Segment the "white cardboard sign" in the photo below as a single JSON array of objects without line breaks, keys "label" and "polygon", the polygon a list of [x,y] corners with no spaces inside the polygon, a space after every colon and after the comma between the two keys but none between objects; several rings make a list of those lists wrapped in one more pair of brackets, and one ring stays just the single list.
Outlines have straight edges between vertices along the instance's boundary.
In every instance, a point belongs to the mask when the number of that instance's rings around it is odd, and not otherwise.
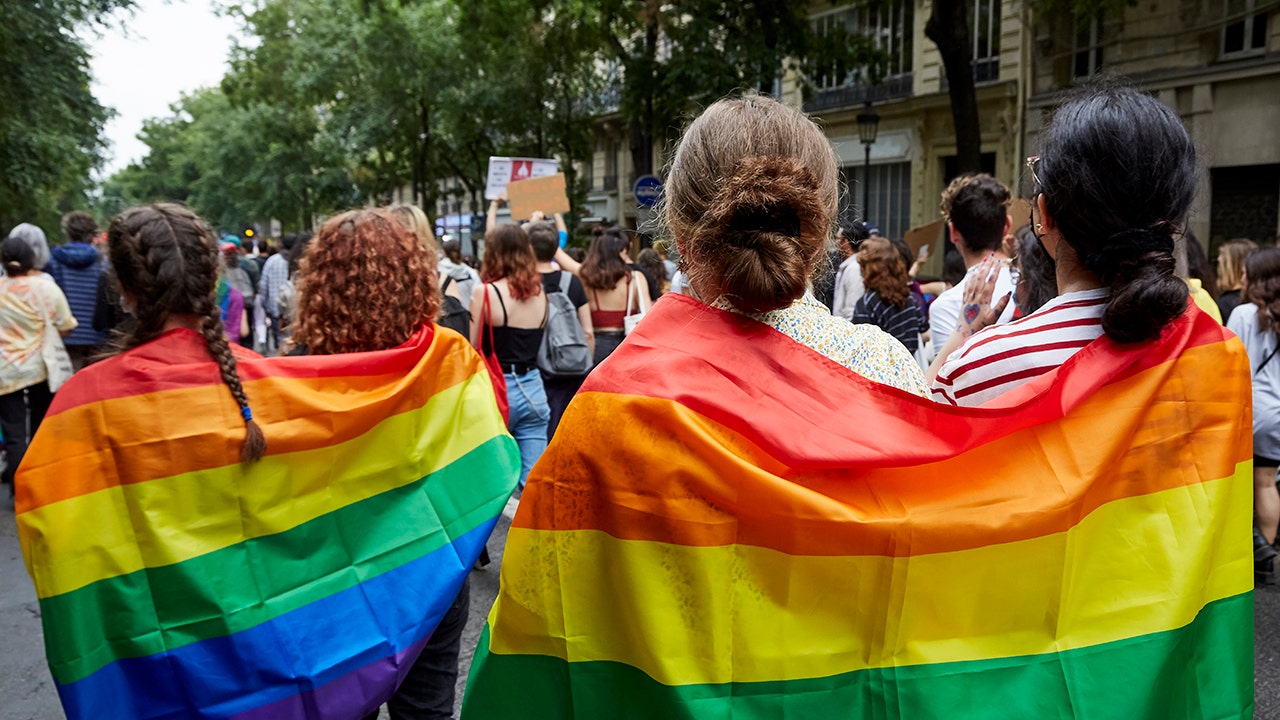
[{"label": "white cardboard sign", "polygon": [[507,183],[553,175],[559,172],[558,160],[552,159],[497,157],[490,157],[489,161],[485,197],[488,201],[497,198],[505,191]]}]

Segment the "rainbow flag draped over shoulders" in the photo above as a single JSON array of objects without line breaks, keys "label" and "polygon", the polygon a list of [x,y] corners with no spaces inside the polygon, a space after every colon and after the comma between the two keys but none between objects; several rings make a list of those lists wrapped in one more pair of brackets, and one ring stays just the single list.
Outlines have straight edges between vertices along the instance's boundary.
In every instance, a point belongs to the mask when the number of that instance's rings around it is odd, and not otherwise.
[{"label": "rainbow flag draped over shoulders", "polygon": [[246,466],[238,461],[245,425],[200,336],[183,329],[78,373],[60,390],[17,475],[17,519],[22,547],[41,604],[48,661],[68,718],[102,720],[118,718],[358,718],[390,696],[456,595],[486,541],[518,477],[519,453],[504,427],[482,360],[458,334],[438,328],[423,330],[402,347],[382,352],[266,360],[243,351],[238,372],[269,445],[266,458]]},{"label": "rainbow flag draped over shoulders", "polygon": [[1251,716],[1253,689],[1250,385],[1247,360],[1240,341],[1199,311],[1191,310],[1156,342],[1127,347],[1099,339],[1055,372],[1017,390],[997,407],[962,409],[942,406],[857,377],[763,325],[668,294],[623,346],[587,380],[529,481],[506,544],[501,590],[472,668],[463,713],[465,720],[492,718],[1242,718]]}]

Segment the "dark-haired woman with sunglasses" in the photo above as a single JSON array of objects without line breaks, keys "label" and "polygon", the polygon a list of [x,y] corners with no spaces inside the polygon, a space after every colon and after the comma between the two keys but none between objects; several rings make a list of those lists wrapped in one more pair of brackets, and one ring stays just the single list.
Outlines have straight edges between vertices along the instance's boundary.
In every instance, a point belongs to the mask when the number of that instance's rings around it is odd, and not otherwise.
[{"label": "dark-haired woman with sunglasses", "polygon": [[1128,87],[1100,86],[1087,89],[1058,109],[1043,135],[1041,155],[1027,160],[1034,184],[1033,233],[1055,262],[1058,296],[1030,315],[1014,323],[988,328],[1008,298],[993,298],[994,261],[966,287],[961,325],[929,372],[934,399],[964,406],[979,406],[1057,367],[1103,334],[1121,344],[1158,339],[1165,326],[1188,310],[1188,285],[1175,274],[1174,237],[1182,231],[1199,176],[1194,147],[1177,113],[1148,95]]}]

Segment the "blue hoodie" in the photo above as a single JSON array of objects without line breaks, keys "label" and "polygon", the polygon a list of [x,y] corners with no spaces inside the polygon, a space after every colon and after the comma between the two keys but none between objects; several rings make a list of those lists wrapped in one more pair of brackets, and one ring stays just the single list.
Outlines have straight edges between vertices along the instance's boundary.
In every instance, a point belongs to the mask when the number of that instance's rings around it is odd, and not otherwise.
[{"label": "blue hoodie", "polygon": [[67,346],[85,346],[98,345],[104,341],[105,335],[93,329],[93,321],[97,295],[97,289],[103,267],[99,251],[88,243],[70,243],[51,249],[52,260],[45,269],[51,274],[66,296],[72,313],[80,325],[63,339]]}]

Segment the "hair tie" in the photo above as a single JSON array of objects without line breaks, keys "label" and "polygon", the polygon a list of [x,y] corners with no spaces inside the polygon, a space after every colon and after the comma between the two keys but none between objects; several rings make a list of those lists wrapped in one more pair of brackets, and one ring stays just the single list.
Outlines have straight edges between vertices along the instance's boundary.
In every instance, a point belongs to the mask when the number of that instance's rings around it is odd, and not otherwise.
[{"label": "hair tie", "polygon": [[250,407],[247,405],[241,408],[241,414],[245,422],[247,423],[253,420],[253,416]]},{"label": "hair tie", "polygon": [[1108,237],[1101,247],[1084,258],[1086,267],[1098,271],[1119,263],[1132,260],[1152,252],[1173,253],[1175,245],[1172,237],[1168,232],[1149,228],[1133,228],[1118,232]]}]

